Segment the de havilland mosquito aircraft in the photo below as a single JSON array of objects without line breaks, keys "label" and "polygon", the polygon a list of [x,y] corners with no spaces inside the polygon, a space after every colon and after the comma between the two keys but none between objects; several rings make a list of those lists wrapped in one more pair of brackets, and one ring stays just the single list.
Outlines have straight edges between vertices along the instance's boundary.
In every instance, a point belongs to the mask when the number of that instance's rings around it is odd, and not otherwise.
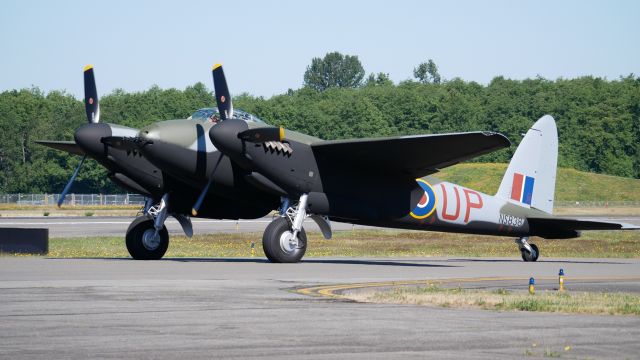
[{"label": "de havilland mosquito aircraft", "polygon": [[527,132],[513,156],[496,194],[492,196],[462,186],[439,180],[431,176],[441,169],[511,145],[506,136],[492,132],[472,132],[326,141],[300,133],[269,125],[253,115],[234,109],[222,67],[217,63],[212,70],[217,109],[200,109],[187,119],[156,122],[139,130],[113,124],[99,123],[100,111],[92,66],[85,67],[85,104],[88,123],[77,129],[73,141],[39,141],[42,145],[84,156],[59,199],[62,203],[86,157],[93,158],[107,169],[112,180],[128,190],[144,194],[148,199],[142,215],[133,221],[126,233],[126,246],[133,259],[161,259],[168,247],[169,237],[164,223],[169,214],[178,219],[188,237],[192,234],[191,217],[237,219],[259,218],[277,209],[280,213],[265,229],[262,241],[266,257],[273,262],[299,262],[305,254],[307,243],[303,222],[308,218],[316,221],[326,239],[332,238],[330,220],[373,226],[515,237],[523,261],[536,261],[540,253],[536,245],[527,241],[531,235],[549,239],[579,238],[581,230],[626,230],[640,227],[616,222],[560,218],[552,215],[556,178],[558,139],[554,118],[544,115]]}]

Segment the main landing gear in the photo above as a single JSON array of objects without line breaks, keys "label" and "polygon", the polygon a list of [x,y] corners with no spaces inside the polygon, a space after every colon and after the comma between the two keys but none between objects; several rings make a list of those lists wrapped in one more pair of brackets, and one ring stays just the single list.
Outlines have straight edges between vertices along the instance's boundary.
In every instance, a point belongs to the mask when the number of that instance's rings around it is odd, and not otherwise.
[{"label": "main landing gear", "polygon": [[169,195],[165,194],[162,198],[158,206],[150,206],[148,200],[145,206],[145,214],[135,219],[129,227],[126,234],[126,244],[129,254],[136,260],[156,260],[163,257],[168,247],[169,241],[169,235],[164,222],[168,215],[168,201]]},{"label": "main landing gear", "polygon": [[519,247],[523,261],[528,262],[536,262],[539,256],[539,252],[538,247],[534,244],[528,242],[528,237],[522,237],[515,240],[516,243]]},{"label": "main landing gear", "polygon": [[[143,211],[143,215],[136,218],[130,225],[126,233],[126,246],[131,257],[136,260],[157,260],[162,258],[168,249],[169,241],[169,235],[166,227],[164,224],[169,215],[169,193],[163,195],[159,203],[154,206],[151,199],[147,199]],[[187,236],[191,237],[193,233],[191,221],[188,217],[178,214],[170,214],[177,219]]]},{"label": "main landing gear", "polygon": [[318,224],[326,239],[331,238],[331,230],[328,218],[317,215],[307,215],[307,206],[308,194],[301,194],[298,204],[294,207],[289,207],[289,198],[283,198],[280,212],[280,216],[270,223],[265,230],[263,236],[263,247],[265,255],[271,262],[280,263],[295,263],[300,261],[306,252],[307,244],[307,239],[303,224],[304,220],[308,217],[312,219]]}]

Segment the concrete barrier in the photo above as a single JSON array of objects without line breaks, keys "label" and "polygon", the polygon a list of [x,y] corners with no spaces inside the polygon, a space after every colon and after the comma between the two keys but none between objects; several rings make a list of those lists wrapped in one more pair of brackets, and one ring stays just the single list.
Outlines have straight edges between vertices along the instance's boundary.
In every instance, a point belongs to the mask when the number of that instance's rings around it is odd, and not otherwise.
[{"label": "concrete barrier", "polygon": [[15,253],[38,254],[48,254],[48,243],[49,229],[45,228],[0,228],[0,253]]}]

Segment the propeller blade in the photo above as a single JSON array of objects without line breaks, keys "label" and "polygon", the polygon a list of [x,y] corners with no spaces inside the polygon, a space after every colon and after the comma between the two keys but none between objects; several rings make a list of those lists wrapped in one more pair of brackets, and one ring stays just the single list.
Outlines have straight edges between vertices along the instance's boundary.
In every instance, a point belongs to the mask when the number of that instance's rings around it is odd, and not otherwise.
[{"label": "propeller blade", "polygon": [[238,134],[238,138],[245,141],[256,143],[263,143],[271,141],[275,141],[280,142],[284,139],[284,128],[266,127],[261,128],[256,128],[243,131]]},{"label": "propeller blade", "polygon": [[64,201],[65,198],[77,176],[86,158],[86,155],[84,155],[75,170],[71,178],[66,185],[61,194],[58,201],[57,206],[60,207]]},{"label": "propeller blade", "polygon": [[220,155],[210,175],[209,180],[201,193],[198,198],[196,202],[192,208],[192,216],[197,216],[199,209],[200,208],[209,189],[213,181],[213,176],[219,165],[221,161],[224,156],[221,152]]},{"label": "propeller blade", "polygon": [[227,84],[223,69],[221,64],[215,64],[212,69],[213,78],[214,84],[214,91],[215,93],[217,106],[222,120],[233,118],[233,108],[232,101]]},{"label": "propeller blade", "polygon": [[98,123],[100,116],[100,112],[98,96],[96,88],[94,72],[92,65],[86,65],[84,68],[84,92],[85,98],[84,100],[87,119],[89,123]]}]

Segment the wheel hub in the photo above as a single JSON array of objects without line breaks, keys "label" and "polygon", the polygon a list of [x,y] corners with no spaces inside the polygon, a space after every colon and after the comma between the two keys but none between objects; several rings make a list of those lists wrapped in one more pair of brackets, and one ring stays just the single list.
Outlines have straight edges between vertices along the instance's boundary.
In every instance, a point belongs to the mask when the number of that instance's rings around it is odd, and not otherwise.
[{"label": "wheel hub", "polygon": [[298,245],[298,241],[297,237],[294,237],[292,232],[290,231],[284,231],[280,237],[280,246],[283,251],[287,253],[291,253],[295,251],[297,249]]},{"label": "wheel hub", "polygon": [[159,234],[154,230],[156,229],[149,229],[145,230],[142,237],[142,241],[143,245],[146,249],[151,251],[155,250],[159,247],[160,243],[160,238]]}]

